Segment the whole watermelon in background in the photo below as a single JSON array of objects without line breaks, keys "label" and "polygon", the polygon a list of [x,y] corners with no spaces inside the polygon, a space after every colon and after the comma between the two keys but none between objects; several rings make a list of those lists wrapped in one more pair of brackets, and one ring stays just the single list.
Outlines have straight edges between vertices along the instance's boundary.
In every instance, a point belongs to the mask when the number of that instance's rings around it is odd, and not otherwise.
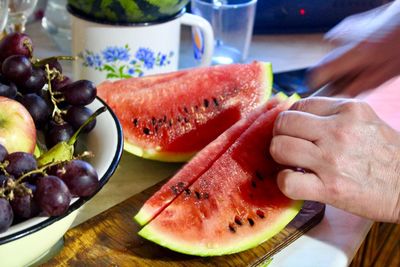
[{"label": "whole watermelon in background", "polygon": [[97,87],[99,96],[113,109],[122,125],[124,136],[124,149],[138,156],[151,159],[174,162],[186,161],[232,125],[269,98],[272,86],[272,69],[270,63],[254,62],[250,64],[236,64],[184,70],[166,74],[121,80],[116,82],[104,82]]},{"label": "whole watermelon in background", "polygon": [[288,109],[295,99],[291,98],[279,104],[273,100],[255,110],[247,117],[238,122],[202,150],[157,192],[146,202],[135,218],[140,224],[147,224],[139,231],[139,235],[162,246],[182,253],[201,256],[211,256],[235,253],[252,248],[267,240],[282,230],[297,214],[300,210],[303,202],[292,200],[284,196],[277,187],[276,176],[281,167],[272,158],[269,153],[269,147],[272,136],[273,124],[279,112]]},{"label": "whole watermelon in background", "polygon": [[133,23],[151,22],[164,19],[173,16],[179,12],[188,4],[189,0],[68,0],[68,4],[72,9],[72,10],[81,14],[104,22]]}]

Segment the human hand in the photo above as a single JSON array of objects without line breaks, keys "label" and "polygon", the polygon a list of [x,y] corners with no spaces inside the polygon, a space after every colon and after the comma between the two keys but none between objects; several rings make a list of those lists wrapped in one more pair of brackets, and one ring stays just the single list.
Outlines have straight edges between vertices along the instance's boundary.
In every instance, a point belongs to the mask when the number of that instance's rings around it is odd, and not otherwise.
[{"label": "human hand", "polygon": [[399,47],[400,39],[400,0],[388,5],[386,5],[374,10],[348,17],[327,33],[325,38],[338,46],[317,64],[310,69],[308,79],[310,88],[316,89],[329,83],[334,88],[340,89],[341,94],[349,96],[355,96],[362,92],[376,87],[393,77],[400,74],[400,51]]},{"label": "human hand", "polygon": [[364,102],[354,100],[321,98],[302,99],[293,105],[290,110],[281,113],[275,123],[273,137],[270,148],[271,155],[280,164],[293,167],[300,167],[308,171],[303,173],[289,168],[281,171],[278,175],[278,186],[285,195],[293,199],[302,199],[322,202],[374,220],[400,223],[400,133],[390,127],[378,117],[369,105]]}]

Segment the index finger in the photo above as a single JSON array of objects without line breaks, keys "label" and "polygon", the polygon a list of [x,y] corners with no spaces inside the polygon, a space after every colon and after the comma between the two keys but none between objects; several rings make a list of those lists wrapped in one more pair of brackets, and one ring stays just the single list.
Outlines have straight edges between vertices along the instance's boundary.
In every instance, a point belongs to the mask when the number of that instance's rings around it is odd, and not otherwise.
[{"label": "index finger", "polygon": [[291,106],[289,110],[301,111],[304,112],[319,116],[327,116],[332,115],[337,113],[339,105],[348,100],[339,98],[319,97],[311,97],[309,98],[302,99],[296,102]]}]

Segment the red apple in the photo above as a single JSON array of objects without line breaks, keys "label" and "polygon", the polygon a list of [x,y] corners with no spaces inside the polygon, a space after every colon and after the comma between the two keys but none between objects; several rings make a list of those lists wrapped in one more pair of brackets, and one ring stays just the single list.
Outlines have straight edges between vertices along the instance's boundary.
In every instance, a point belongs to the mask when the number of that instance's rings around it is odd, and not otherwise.
[{"label": "red apple", "polygon": [[23,105],[16,101],[12,99],[0,96],[0,143],[7,149],[8,153],[19,151],[33,153],[35,148],[36,142],[36,130],[34,122],[31,116],[27,110]]}]

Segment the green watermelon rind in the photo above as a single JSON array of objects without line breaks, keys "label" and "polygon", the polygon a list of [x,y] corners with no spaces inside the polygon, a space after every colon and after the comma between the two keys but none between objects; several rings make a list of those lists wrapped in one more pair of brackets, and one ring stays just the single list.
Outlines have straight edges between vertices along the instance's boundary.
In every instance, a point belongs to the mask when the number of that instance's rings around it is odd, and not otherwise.
[{"label": "green watermelon rind", "polygon": [[[143,158],[151,160],[155,160],[165,162],[186,162],[192,158],[198,151],[186,153],[175,153],[164,151],[157,151],[157,149],[144,149],[140,147],[135,144],[131,143],[126,139],[124,141],[124,150],[137,156]],[[258,104],[260,105],[265,103],[271,96],[272,92],[273,77],[272,64],[269,62],[263,62],[265,76],[264,77],[264,82],[266,83],[265,88],[265,93],[261,100]]]},{"label": "green watermelon rind", "polygon": [[187,243],[183,244],[180,244],[173,241],[170,236],[166,235],[162,232],[153,229],[151,223],[147,225],[138,233],[140,236],[169,249],[177,252],[185,254],[205,257],[212,256],[218,256],[236,253],[253,248],[270,239],[284,229],[296,216],[300,211],[305,201],[293,201],[293,205],[287,208],[280,216],[275,219],[275,223],[273,223],[263,231],[255,233],[254,236],[250,236],[238,243],[227,244],[227,246],[216,248],[199,247],[198,243],[191,245]]}]

